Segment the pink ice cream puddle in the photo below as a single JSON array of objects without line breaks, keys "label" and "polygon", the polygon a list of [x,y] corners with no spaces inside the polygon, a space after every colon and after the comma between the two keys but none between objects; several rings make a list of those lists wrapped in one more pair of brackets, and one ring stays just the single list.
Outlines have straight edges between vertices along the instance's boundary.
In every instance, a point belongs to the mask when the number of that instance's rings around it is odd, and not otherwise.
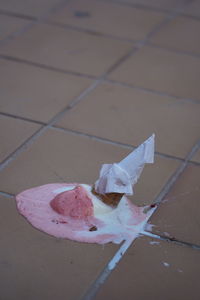
[{"label": "pink ice cream puddle", "polygon": [[135,238],[140,233],[152,213],[143,214],[143,207],[136,207],[125,195],[120,202],[117,208],[112,208],[106,205],[93,194],[91,192],[91,186],[77,183],[70,184],[60,183],[55,183],[37,187],[24,191],[16,196],[17,206],[20,213],[35,227],[49,234],[59,238],[65,238],[77,241],[102,244],[110,242],[116,243],[120,243],[124,240]]},{"label": "pink ice cream puddle", "polygon": [[69,216],[73,218],[81,220],[85,219],[85,218],[93,215],[93,205],[91,200],[88,196],[86,192],[83,187],[79,185],[74,188],[74,189],[60,193],[50,202],[50,204],[54,211],[55,211],[60,214],[65,216]]}]

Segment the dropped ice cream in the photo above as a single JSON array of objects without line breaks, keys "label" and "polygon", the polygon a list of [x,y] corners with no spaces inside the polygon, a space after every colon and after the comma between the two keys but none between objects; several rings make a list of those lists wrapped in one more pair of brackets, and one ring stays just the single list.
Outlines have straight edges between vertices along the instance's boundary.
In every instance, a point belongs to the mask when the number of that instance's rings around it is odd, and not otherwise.
[{"label": "dropped ice cream", "polygon": [[[76,183],[61,183],[49,184],[27,190],[21,193],[16,196],[17,206],[20,213],[36,228],[56,237],[71,239],[77,241],[104,244],[109,242],[120,243],[124,240],[132,240],[137,237],[139,233],[143,231],[147,221],[154,210],[153,208],[144,213],[144,207],[137,207],[125,196],[133,194],[133,186],[137,181],[141,173],[145,163],[153,163],[154,159],[154,134],[152,136],[120,162],[108,165],[103,165],[98,179],[95,184],[96,193],[93,193],[93,186]],[[109,193],[116,193],[122,195],[117,206],[113,207],[104,203],[101,198],[101,195],[109,195]]]}]

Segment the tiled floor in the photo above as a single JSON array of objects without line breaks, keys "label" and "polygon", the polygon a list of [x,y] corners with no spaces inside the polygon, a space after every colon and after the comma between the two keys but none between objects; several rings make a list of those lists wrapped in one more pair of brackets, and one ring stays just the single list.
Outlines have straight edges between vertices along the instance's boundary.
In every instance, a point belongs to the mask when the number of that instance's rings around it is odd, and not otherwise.
[{"label": "tiled floor", "polygon": [[[199,236],[200,220],[200,141],[200,0],[47,0],[11,1],[1,0],[0,5],[0,134],[1,141],[0,154],[0,242],[0,300],[31,299],[57,299],[82,300],[103,299],[152,300],[199,299],[199,274],[200,240]],[[24,189],[52,182],[79,182],[92,183],[97,179],[100,165],[118,161],[155,131],[156,134],[156,157],[154,165],[148,165],[135,189],[135,194],[131,199],[137,206],[156,202],[160,204],[150,220],[146,235],[135,240],[107,280],[106,266],[121,245],[105,245],[83,244],[51,237],[33,228],[17,213],[13,196]]]}]

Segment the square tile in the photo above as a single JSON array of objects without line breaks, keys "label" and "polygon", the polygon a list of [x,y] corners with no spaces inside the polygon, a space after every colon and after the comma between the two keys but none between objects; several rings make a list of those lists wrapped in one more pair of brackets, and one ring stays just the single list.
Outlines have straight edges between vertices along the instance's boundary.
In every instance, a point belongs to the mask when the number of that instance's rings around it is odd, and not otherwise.
[{"label": "square tile", "polygon": [[200,166],[193,165],[189,165],[176,182],[170,191],[151,218],[150,223],[154,224],[153,232],[168,236],[175,237],[176,239],[200,245],[200,238],[199,234],[200,222],[200,205],[199,201],[200,195],[200,185],[199,181],[200,175]]},{"label": "square tile", "polygon": [[199,40],[200,32],[200,23],[199,21],[184,17],[177,17],[164,27],[155,35],[153,37],[151,40],[154,44],[160,46],[169,48],[179,50],[190,52],[196,54],[200,54],[200,38]]},{"label": "square tile", "polygon": [[187,3],[188,5],[185,5],[185,7],[183,11],[186,14],[197,17],[200,17],[200,2],[199,0],[195,0],[193,1],[188,1],[188,3]]},{"label": "square tile", "polygon": [[137,146],[144,140],[154,132],[156,133],[156,151],[184,158],[199,138],[200,126],[199,118],[200,114],[200,104],[150,93],[127,87],[107,83],[99,86],[94,90],[81,102],[75,107],[64,115],[57,125],[64,128],[71,129],[109,139],[115,141]]},{"label": "square tile", "polygon": [[188,55],[178,54],[164,49],[160,49],[148,46],[145,47],[128,59],[114,71],[109,77],[112,79],[134,85],[140,87],[170,94],[174,96],[186,98],[191,98],[200,100],[200,87],[198,79],[200,76],[200,59]]},{"label": "square tile", "polygon": [[80,299],[83,294],[114,254],[119,246],[111,244],[108,244],[103,247],[99,245],[73,242],[69,240],[59,239],[50,236],[34,228],[22,217],[18,213],[13,199],[7,199],[0,196],[1,221],[0,219],[1,251],[0,265],[1,267],[1,299],[7,299],[11,300],[20,299],[24,300],[27,299],[32,300],[36,299],[40,300],[47,299],[51,300],[58,299],[62,299],[64,294],[68,300]]},{"label": "square tile", "polygon": [[0,129],[1,127],[0,134],[1,145],[0,150],[0,162],[6,158],[9,155],[17,148],[28,138],[35,132],[40,128],[40,126],[36,124],[24,121],[17,119],[11,118],[1,115],[0,116]]},{"label": "square tile", "polygon": [[52,20],[62,24],[72,25],[87,29],[96,31],[100,33],[108,34],[129,39],[144,39],[147,34],[158,24],[165,18],[165,14],[133,8],[133,7],[124,6],[113,3],[105,2],[101,2],[97,0],[78,0],[74,1],[71,1],[63,11],[53,16]]},{"label": "square tile", "polygon": [[198,262],[200,258],[200,251],[194,250],[190,248],[175,245],[171,243],[161,242],[160,240],[160,244],[154,244],[158,240],[152,240],[149,238],[144,237],[142,238],[138,238],[129,249],[127,253],[102,287],[94,300],[109,299],[143,300],[150,299],[175,300],[179,299],[186,300],[190,299],[195,300],[199,299],[200,288],[199,284],[200,268]]},{"label": "square tile", "polygon": [[[93,184],[97,179],[99,175],[99,170],[102,163],[111,163],[119,161],[131,151],[130,149],[101,142],[91,138],[67,133],[59,130],[50,130],[43,135],[29,148],[8,165],[0,174],[0,190],[16,194],[25,189],[44,184],[54,182],[76,182]],[[145,168],[140,180],[136,187],[133,202],[139,205],[143,205],[152,202],[155,195],[159,193],[161,189],[179,164],[174,160],[157,158],[155,165],[150,165]]]},{"label": "square tile", "polygon": [[0,73],[1,79],[0,84],[1,94],[0,111],[3,112],[40,121],[47,122],[63,109],[77,96],[93,82],[88,79],[56,72],[50,71],[21,63],[12,62],[4,60],[0,60]]},{"label": "square tile", "polygon": [[61,0],[17,0],[19,1],[12,0],[6,1],[8,0],[1,0],[0,3],[0,9],[15,13],[17,13],[37,17],[45,13],[56,4],[61,2]]},{"label": "square tile", "polygon": [[2,40],[8,36],[12,34],[26,26],[28,23],[28,21],[21,19],[4,15],[0,15],[0,41]]},{"label": "square tile", "polygon": [[15,40],[0,48],[0,53],[1,53],[19,58],[65,70],[79,72],[94,75],[101,75],[132,47],[132,43],[106,38],[72,30],[56,27],[51,25],[39,24]]}]

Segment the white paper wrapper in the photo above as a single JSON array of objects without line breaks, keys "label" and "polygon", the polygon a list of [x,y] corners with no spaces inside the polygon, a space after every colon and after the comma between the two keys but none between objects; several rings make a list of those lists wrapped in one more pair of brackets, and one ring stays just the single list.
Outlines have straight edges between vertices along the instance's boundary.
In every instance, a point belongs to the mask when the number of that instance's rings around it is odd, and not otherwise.
[{"label": "white paper wrapper", "polygon": [[111,164],[103,164],[100,171],[100,175],[98,179],[95,184],[95,188],[96,192],[101,194],[112,193],[123,193],[129,195],[133,195],[133,186],[137,181],[140,176],[143,169],[145,163],[154,163],[154,142],[155,136],[154,134],[150,137],[142,144],[121,161],[122,162]]}]

